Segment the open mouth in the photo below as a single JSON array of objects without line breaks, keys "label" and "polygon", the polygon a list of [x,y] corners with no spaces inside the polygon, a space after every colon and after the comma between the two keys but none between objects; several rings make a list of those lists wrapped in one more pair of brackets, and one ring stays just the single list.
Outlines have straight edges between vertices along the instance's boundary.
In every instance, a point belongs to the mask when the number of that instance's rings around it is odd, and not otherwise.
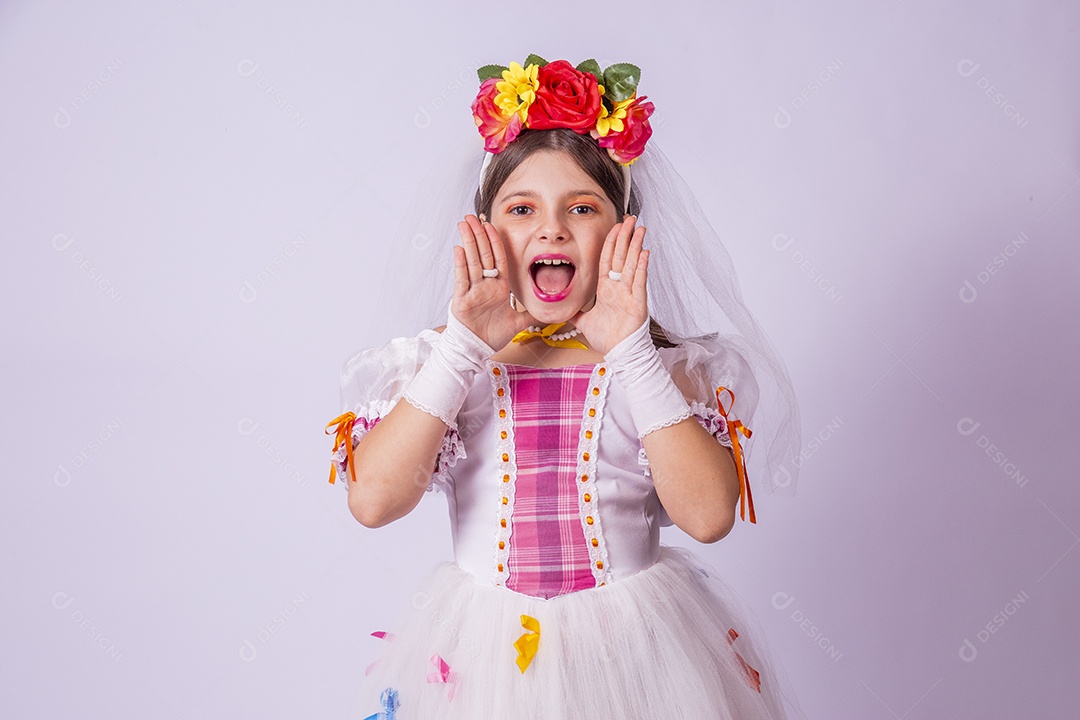
[{"label": "open mouth", "polygon": [[565,298],[568,294],[575,274],[576,268],[570,260],[564,256],[547,255],[537,257],[530,267],[530,273],[532,277],[534,293],[539,299],[548,302],[555,302]]}]

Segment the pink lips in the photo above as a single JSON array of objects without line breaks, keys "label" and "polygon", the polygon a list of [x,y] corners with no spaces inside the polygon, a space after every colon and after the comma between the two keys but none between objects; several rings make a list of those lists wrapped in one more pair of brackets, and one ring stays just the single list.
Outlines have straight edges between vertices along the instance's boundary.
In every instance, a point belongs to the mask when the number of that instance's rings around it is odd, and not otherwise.
[{"label": "pink lips", "polygon": [[532,280],[531,266],[537,261],[547,259],[561,259],[573,262],[571,258],[563,254],[553,253],[545,253],[535,256],[529,264],[531,284],[536,297],[545,302],[558,302],[567,297],[573,288],[573,284],[576,277],[576,267],[570,282],[565,289],[556,294],[550,294],[544,293]]}]

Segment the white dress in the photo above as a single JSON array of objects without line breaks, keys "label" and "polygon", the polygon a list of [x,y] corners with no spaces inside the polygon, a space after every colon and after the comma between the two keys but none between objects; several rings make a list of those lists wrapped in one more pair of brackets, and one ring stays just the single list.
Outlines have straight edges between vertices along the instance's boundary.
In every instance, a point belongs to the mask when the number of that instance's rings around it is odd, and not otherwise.
[{"label": "white dress", "polygon": [[[359,677],[376,718],[444,718],[516,720],[530,718],[787,718],[776,665],[753,613],[710,565],[685,549],[660,544],[659,527],[672,524],[659,501],[622,388],[601,363],[549,370],[489,361],[477,376],[453,427],[448,429],[428,490],[446,494],[455,561],[441,563],[413,597],[398,628],[390,628],[381,657]],[[393,407],[430,352],[438,332],[427,330],[358,353],[342,367],[342,410],[354,413],[353,446]],[[715,389],[720,384],[735,393],[729,415],[749,425],[758,395],[751,371],[741,357],[704,337],[659,351],[664,365],[689,380],[692,415],[724,445],[732,445],[725,418],[717,411]],[[333,454],[337,484],[348,488],[344,443]],[[563,511],[561,526],[551,516],[556,502]],[[545,400],[532,397],[541,386]]]}]

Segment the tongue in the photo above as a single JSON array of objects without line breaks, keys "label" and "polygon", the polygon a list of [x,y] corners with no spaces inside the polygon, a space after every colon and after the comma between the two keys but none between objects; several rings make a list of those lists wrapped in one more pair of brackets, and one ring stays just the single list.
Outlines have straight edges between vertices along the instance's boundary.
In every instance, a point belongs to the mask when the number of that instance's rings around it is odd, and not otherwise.
[{"label": "tongue", "polygon": [[573,270],[569,265],[563,264],[561,265],[540,265],[535,274],[535,283],[545,294],[557,294],[566,288],[570,282],[573,274]]}]

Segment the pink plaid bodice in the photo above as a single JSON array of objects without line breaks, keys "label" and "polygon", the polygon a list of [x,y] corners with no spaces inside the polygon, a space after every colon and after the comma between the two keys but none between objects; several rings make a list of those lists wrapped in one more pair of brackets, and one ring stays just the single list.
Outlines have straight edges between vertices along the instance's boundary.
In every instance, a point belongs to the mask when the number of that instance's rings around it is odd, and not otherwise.
[{"label": "pink plaid bodice", "polygon": [[577,365],[559,368],[540,368],[506,364],[506,389],[512,401],[514,478],[513,503],[510,514],[511,529],[505,586],[523,594],[547,598],[597,585],[579,506],[583,501],[587,507],[593,499],[586,489],[579,490],[578,457],[583,438],[582,426],[594,365]]}]

